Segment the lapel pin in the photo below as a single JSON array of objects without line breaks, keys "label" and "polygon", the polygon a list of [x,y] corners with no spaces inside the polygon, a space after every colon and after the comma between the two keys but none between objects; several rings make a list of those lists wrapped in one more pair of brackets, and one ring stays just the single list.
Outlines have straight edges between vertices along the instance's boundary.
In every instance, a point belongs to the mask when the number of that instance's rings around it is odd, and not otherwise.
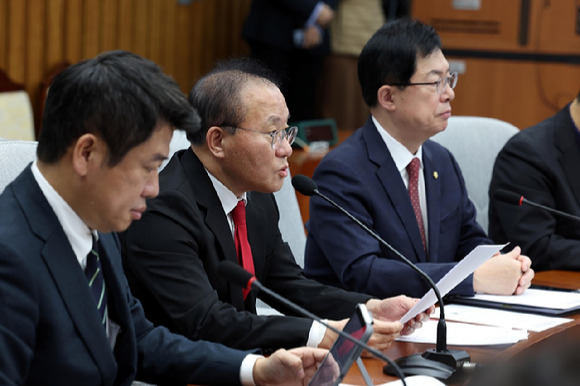
[{"label": "lapel pin", "polygon": [[434,171],[433,173],[433,177],[436,179],[438,179],[439,176],[437,171]]}]

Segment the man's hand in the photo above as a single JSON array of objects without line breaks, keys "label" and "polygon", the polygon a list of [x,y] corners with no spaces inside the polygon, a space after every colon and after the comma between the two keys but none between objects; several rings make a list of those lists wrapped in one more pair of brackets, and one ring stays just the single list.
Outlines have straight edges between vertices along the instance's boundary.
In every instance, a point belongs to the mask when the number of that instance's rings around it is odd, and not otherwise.
[{"label": "man's hand", "polygon": [[314,25],[309,27],[308,27],[303,30],[304,34],[304,39],[302,48],[307,49],[315,48],[322,43],[322,36],[320,28]]},{"label": "man's hand", "polygon": [[[422,323],[428,320],[430,316],[434,311],[434,307],[431,307],[408,322],[403,326],[399,321],[403,315],[417,303],[419,299],[413,299],[402,295],[382,300],[372,299],[366,303],[367,309],[373,314],[373,333],[369,340],[368,345],[380,351],[384,351],[388,349],[396,338],[401,335],[408,335],[414,332],[418,328],[422,327]],[[337,334],[327,329],[325,336],[319,347],[329,349],[337,337]],[[342,330],[346,324],[347,319],[340,321],[329,321],[329,324],[338,329]]]},{"label": "man's hand", "polygon": [[[401,319],[419,300],[414,298],[410,298],[403,295],[389,298],[383,300],[373,299],[369,300],[366,305],[368,309],[373,315],[374,320],[397,321]],[[410,335],[417,329],[422,327],[423,322],[429,320],[430,316],[434,311],[434,305],[409,321],[402,327],[401,335]]]},{"label": "man's hand", "polygon": [[531,268],[531,260],[526,256],[521,254],[521,249],[516,246],[513,250],[506,254],[497,254],[476,269],[473,276],[473,283],[474,291],[498,295],[517,295],[521,294],[529,287],[534,276],[534,272]]},{"label": "man's hand", "polygon": [[253,373],[254,382],[258,385],[276,385],[303,386],[308,384],[327,353],[327,350],[303,347],[290,350],[280,349],[270,356],[266,358],[261,358],[257,360],[254,366]]},{"label": "man's hand", "polygon": [[334,12],[332,8],[326,4],[325,3],[322,7],[320,12],[316,21],[322,28],[327,28],[334,16]]}]

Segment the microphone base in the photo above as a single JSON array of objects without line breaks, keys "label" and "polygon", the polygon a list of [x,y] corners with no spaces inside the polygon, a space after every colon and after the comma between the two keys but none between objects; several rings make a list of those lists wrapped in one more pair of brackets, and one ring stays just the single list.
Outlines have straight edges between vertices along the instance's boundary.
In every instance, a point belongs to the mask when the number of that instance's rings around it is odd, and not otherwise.
[{"label": "microphone base", "polygon": [[[420,375],[425,375],[437,378],[442,380],[446,380],[459,373],[464,363],[469,362],[470,358],[469,354],[465,351],[461,350],[453,350],[437,351],[434,349],[430,349],[421,354],[415,354],[405,357],[397,359],[396,362],[405,376]],[[389,375],[397,376],[392,367],[388,365],[383,367],[383,372]]]}]

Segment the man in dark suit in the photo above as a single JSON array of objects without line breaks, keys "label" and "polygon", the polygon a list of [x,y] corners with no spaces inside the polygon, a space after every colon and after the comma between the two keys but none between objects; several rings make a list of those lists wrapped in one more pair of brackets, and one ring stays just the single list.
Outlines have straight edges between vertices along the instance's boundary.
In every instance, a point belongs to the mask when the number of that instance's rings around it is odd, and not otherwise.
[{"label": "man in dark suit", "polygon": [[[190,103],[198,110],[202,118],[202,129],[187,135],[193,147],[176,153],[160,175],[160,196],[149,202],[149,208],[141,221],[133,224],[123,236],[125,271],[132,290],[143,303],[146,314],[151,320],[192,338],[210,339],[238,348],[245,348],[257,345],[266,351],[303,345],[329,347],[336,335],[310,319],[299,317],[295,311],[259,293],[259,297],[288,316],[256,316],[256,294],[253,290],[246,297],[242,289],[219,275],[217,268],[223,261],[239,262],[235,242],[234,209],[241,205],[246,209],[247,238],[251,248],[252,268],[258,280],[266,286],[321,317],[334,319],[328,322],[341,329],[357,303],[365,303],[375,317],[372,345],[385,350],[403,329],[399,319],[416,301],[402,297],[380,301],[369,296],[336,289],[305,278],[301,269],[296,263],[287,243],[282,240],[278,226],[279,212],[272,192],[280,189],[288,172],[288,157],[292,151],[290,144],[295,137],[295,128],[286,127],[289,113],[282,95],[268,71],[253,61],[233,60],[224,63],[197,82],[189,96]],[[423,314],[406,326],[405,332],[409,332],[428,315]]]},{"label": "man in dark suit", "polygon": [[[358,73],[364,99],[371,111],[371,116],[363,126],[323,159],[313,175],[320,190],[345,208],[425,272],[436,282],[477,245],[491,243],[475,220],[475,209],[469,199],[459,167],[448,150],[428,139],[446,128],[450,115],[457,74],[449,72],[449,65],[442,52],[440,39],[432,27],[407,19],[399,19],[387,23],[374,34],[364,47],[359,58]],[[305,257],[305,271],[307,276],[328,284],[381,297],[404,293],[409,296],[421,296],[430,288],[424,280],[394,254],[321,198],[313,197],[310,202],[310,217]],[[528,287],[533,276],[529,258],[519,254],[519,249],[515,248],[510,253],[490,259],[454,289],[454,293],[470,295],[475,291],[499,294],[520,294]]]},{"label": "man in dark suit", "polygon": [[499,188],[519,194],[532,201],[580,217],[580,92],[575,100],[557,113],[536,125],[522,131],[509,140],[499,154],[494,167],[490,188],[489,225],[491,238],[499,242],[513,241],[521,245],[523,252],[530,256],[536,270],[565,269],[580,270],[580,226],[578,222],[528,205],[519,206],[498,201],[495,197],[495,193]]},{"label": "man in dark suit", "polygon": [[0,367],[0,383],[10,385],[130,385],[135,377],[152,383],[245,384],[275,384],[287,381],[300,386],[312,373],[325,351],[302,348],[295,351],[280,351],[267,359],[208,342],[192,342],[163,328],[155,327],[145,318],[140,303],[131,295],[122,272],[118,239],[112,232],[125,230],[133,220],[138,220],[146,208],[145,200],[158,194],[157,168],[168,155],[170,140],[175,127],[191,131],[199,124],[198,119],[174,81],[164,75],[154,63],[128,52],[114,51],[69,67],[55,78],[47,98],[42,131],[37,150],[38,159],[25,169],[0,195]]},{"label": "man in dark suit", "polygon": [[324,63],[324,59],[330,50],[329,35],[327,29],[334,15],[338,0],[253,0],[243,30],[243,36],[249,44],[252,56],[268,65],[274,72],[282,76],[281,88],[291,112],[293,121],[297,121],[317,118],[315,97]]}]

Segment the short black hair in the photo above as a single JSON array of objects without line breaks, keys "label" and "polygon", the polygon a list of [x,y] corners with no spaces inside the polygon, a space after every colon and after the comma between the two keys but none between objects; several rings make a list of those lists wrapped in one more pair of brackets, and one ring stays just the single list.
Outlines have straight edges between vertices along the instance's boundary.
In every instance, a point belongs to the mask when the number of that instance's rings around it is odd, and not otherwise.
[{"label": "short black hair", "polygon": [[362,91],[363,98],[369,107],[374,107],[377,103],[377,93],[379,88],[385,84],[402,83],[408,83],[416,69],[418,57],[427,57],[441,47],[441,40],[434,28],[419,21],[408,18],[401,18],[385,23],[380,29],[376,31],[364,47],[359,56],[358,65],[358,76]]},{"label": "short black hair", "polygon": [[204,143],[207,132],[211,126],[221,126],[235,127],[240,125],[247,113],[245,104],[241,97],[241,91],[249,84],[262,83],[280,88],[281,82],[277,75],[261,62],[254,59],[244,57],[229,59],[219,62],[216,67],[197,82],[189,93],[188,100],[190,104],[199,114],[201,118],[201,126],[199,130],[187,134],[188,140],[195,145],[200,145]]},{"label": "short black hair", "polygon": [[150,138],[159,123],[164,122],[187,132],[196,130],[199,125],[199,116],[189,105],[184,94],[173,79],[162,73],[160,67],[151,61],[130,52],[118,50],[104,53],[94,58],[80,62],[64,70],[55,77],[51,85],[47,96],[37,151],[38,160],[47,163],[55,163],[65,155],[68,148],[83,134],[92,133],[103,139],[108,147],[108,165],[113,166],[119,163],[128,151]]}]

